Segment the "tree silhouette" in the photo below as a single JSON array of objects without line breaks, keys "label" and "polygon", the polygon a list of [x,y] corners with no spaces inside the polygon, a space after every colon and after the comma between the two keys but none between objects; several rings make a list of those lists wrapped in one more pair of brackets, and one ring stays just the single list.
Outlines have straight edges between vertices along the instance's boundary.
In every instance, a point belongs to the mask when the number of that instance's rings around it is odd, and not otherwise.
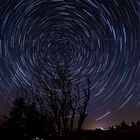
[{"label": "tree silhouette", "polygon": [[16,139],[17,139],[24,136],[24,132],[23,134],[24,128],[24,122],[23,124],[25,115],[24,113],[25,107],[25,103],[23,98],[19,98],[15,99],[15,100],[13,104],[13,106],[9,114],[9,117],[6,117],[6,120],[8,120],[4,123],[6,124],[4,124],[8,131],[9,136],[14,137]]},{"label": "tree silhouette", "polygon": [[[33,103],[35,102],[30,102],[30,105],[23,97],[19,97],[14,100],[13,105],[9,114],[9,117],[5,117],[5,121],[4,121],[1,126],[3,129],[1,130],[4,130],[4,138],[5,136],[7,140],[8,139],[10,138],[19,140],[20,139],[26,140],[30,140],[34,138],[35,137],[45,138],[49,136],[50,135],[54,135],[54,129],[53,122],[48,115],[49,114],[41,114],[43,113],[38,110],[37,104]],[[5,134],[8,133],[8,135]]]},{"label": "tree silhouette", "polygon": [[135,121],[134,123],[132,120],[131,125],[131,127],[134,128],[136,127]]},{"label": "tree silhouette", "polygon": [[120,127],[121,129],[125,129],[129,127],[125,122],[126,121],[122,121]]},{"label": "tree silhouette", "polygon": [[50,79],[49,81],[47,76],[43,71],[41,65],[40,68],[35,74],[34,77],[34,81],[35,81],[33,85],[34,94],[38,95],[43,96],[43,100],[41,99],[45,105],[44,107],[46,111],[54,122],[55,124],[57,133],[56,134],[60,135],[60,133],[63,133],[63,135],[66,135],[69,131],[72,132],[74,127],[75,115],[79,115],[78,124],[78,130],[80,130],[81,129],[85,119],[87,115],[87,111],[86,111],[88,104],[89,99],[90,101],[90,93],[91,95],[90,88],[90,82],[88,79],[87,82],[88,87],[84,89],[79,89],[79,86],[77,86],[77,89],[74,90],[75,85],[72,83],[71,74],[67,66],[65,65],[60,65],[58,61],[56,69],[50,74],[51,76],[51,81]]},{"label": "tree silhouette", "polygon": [[[90,90],[90,82],[88,79],[88,88],[83,90],[83,92],[82,96],[80,94],[78,90],[78,111],[79,115],[78,126],[78,130],[81,130],[82,126],[87,115],[86,109],[87,109],[88,102],[90,98],[90,93],[91,95]],[[83,99],[79,100],[80,98],[81,96],[82,98]],[[82,102],[80,101],[82,100]]]},{"label": "tree silhouette", "polygon": [[50,74],[50,79],[44,70],[42,65],[38,70],[35,70],[31,84],[28,88],[23,88],[21,84],[21,90],[23,97],[18,97],[14,102],[10,112],[8,118],[6,118],[5,128],[9,130],[10,135],[15,139],[32,139],[37,136],[38,137],[44,137],[51,135],[66,135],[71,133],[76,127],[73,123],[77,123],[77,128],[80,131],[87,115],[87,109],[88,103],[90,99],[90,82],[91,81],[87,80],[87,85],[84,87],[80,87],[80,85],[75,85],[72,81],[71,73],[67,65],[61,65],[56,58],[57,64],[56,66]]},{"label": "tree silhouette", "polygon": [[140,121],[137,121],[136,124],[137,127],[140,127]]}]

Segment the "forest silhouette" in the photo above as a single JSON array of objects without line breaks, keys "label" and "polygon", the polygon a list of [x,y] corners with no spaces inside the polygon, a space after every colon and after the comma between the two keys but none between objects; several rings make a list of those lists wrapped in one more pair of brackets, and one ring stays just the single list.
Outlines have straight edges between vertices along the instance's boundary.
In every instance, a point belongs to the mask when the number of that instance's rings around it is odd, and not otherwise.
[{"label": "forest silhouette", "polygon": [[[80,129],[76,128],[71,131],[71,127],[69,126],[64,126],[62,127],[60,132],[59,133],[55,123],[55,120],[46,114],[42,114],[42,112],[39,112],[37,105],[35,102],[26,102],[26,101],[23,97],[19,97],[14,100],[13,105],[10,111],[9,112],[9,116],[4,116],[4,118],[0,125],[0,138],[3,140],[7,140],[11,139],[18,140],[47,140],[72,140],[70,139],[77,140],[100,140],[104,139],[113,140],[135,139],[139,139],[140,137],[140,121],[135,122],[131,122],[129,125],[123,121],[118,125],[116,125],[109,127],[109,130],[100,130],[102,129],[88,130]],[[64,124],[66,123],[62,122],[60,122]]]}]

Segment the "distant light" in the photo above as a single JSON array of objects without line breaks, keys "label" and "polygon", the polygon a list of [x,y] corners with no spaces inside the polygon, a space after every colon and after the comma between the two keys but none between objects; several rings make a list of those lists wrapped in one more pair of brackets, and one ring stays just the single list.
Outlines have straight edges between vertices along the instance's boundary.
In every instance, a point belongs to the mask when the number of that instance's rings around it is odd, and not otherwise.
[{"label": "distant light", "polygon": [[105,131],[110,129],[108,128],[98,127],[97,126],[95,130],[98,129]]},{"label": "distant light", "polygon": [[[41,139],[39,138],[35,138],[32,140],[39,140]],[[45,140],[43,138],[41,140]]]},{"label": "distant light", "polygon": [[102,127],[100,127],[101,130],[106,130]]}]

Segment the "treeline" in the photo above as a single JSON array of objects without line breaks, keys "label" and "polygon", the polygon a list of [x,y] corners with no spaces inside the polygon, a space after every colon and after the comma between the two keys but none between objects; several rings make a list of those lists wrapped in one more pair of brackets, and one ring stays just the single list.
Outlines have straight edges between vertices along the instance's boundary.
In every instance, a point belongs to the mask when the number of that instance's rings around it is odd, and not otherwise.
[{"label": "treeline", "polygon": [[[70,130],[70,126],[66,128],[62,131],[58,133],[58,131],[55,120],[48,115],[47,113],[43,113],[38,110],[38,105],[34,102],[30,102],[26,101],[23,97],[19,97],[17,98],[16,98],[11,109],[9,113],[9,116],[4,116],[4,118],[0,125],[0,138],[3,140],[7,140],[11,139],[18,140],[32,140],[36,138],[39,138],[39,140],[57,139],[61,139],[61,140],[65,139],[69,139],[73,138],[73,140],[77,140],[81,138],[91,139],[93,138],[98,139],[102,139],[105,137],[108,139],[123,138],[124,136],[124,138],[132,136],[132,138],[137,135],[135,133],[131,135],[131,132],[130,134],[128,133],[132,131],[131,130],[135,132],[135,129],[139,129],[140,127],[140,121],[135,122],[131,122],[131,124],[127,124],[124,120],[119,125],[115,125],[108,128],[111,130],[106,131],[100,130],[102,129],[90,130],[82,130],[82,128],[79,132],[77,128],[71,132]],[[130,131],[123,133],[117,133],[121,131],[122,130],[130,130]],[[59,137],[62,136],[64,137]]]},{"label": "treeline", "polygon": [[129,124],[128,124],[124,121],[122,121],[119,125],[115,125],[108,128],[113,131],[116,130],[120,130],[132,128],[140,128],[140,121],[139,120],[136,122],[133,121]]}]

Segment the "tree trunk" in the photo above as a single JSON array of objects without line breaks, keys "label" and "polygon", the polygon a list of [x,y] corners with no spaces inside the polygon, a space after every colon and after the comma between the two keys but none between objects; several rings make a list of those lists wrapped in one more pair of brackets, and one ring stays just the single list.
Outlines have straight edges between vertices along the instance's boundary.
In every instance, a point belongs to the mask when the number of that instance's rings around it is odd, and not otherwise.
[{"label": "tree trunk", "polygon": [[81,130],[83,123],[87,115],[85,114],[81,114],[79,119],[78,122],[78,131]]}]

